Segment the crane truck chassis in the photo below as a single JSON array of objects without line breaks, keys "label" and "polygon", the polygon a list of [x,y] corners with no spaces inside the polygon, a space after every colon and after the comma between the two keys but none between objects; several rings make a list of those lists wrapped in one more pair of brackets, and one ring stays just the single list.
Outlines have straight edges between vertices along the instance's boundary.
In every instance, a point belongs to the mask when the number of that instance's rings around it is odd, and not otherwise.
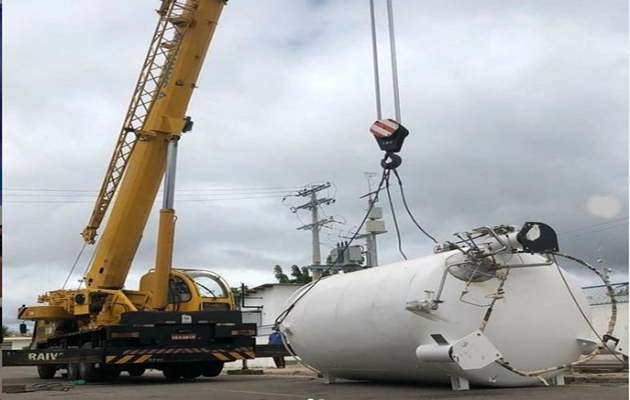
[{"label": "crane truck chassis", "polygon": [[[4,352],[4,365],[37,365],[40,378],[51,379],[61,369],[66,369],[69,380],[104,381],[115,379],[123,370],[134,376],[141,375],[146,368],[160,369],[168,380],[219,375],[225,362],[256,357],[256,325],[243,323],[229,285],[218,275],[209,271],[172,267],[175,224],[174,195],[178,142],[194,125],[186,111],[222,10],[228,0],[161,0],[157,11],[159,19],[112,156],[89,222],[81,234],[86,244],[95,244],[98,230],[106,215],[108,219],[86,273],[77,289],[57,289],[38,296],[38,305],[20,307],[18,319],[34,322],[33,343],[30,350]],[[164,180],[164,198],[159,218],[155,267],[141,277],[139,290],[126,289],[125,283],[162,180]]]},{"label": "crane truck chassis", "polygon": [[148,368],[161,370],[167,379],[192,379],[202,376],[211,377],[219,374],[225,362],[255,358],[255,344],[256,324],[243,324],[241,311],[202,311],[185,313],[177,312],[140,312],[123,313],[120,324],[53,338],[41,343],[34,343],[32,350],[3,351],[3,365],[8,366],[36,365],[41,379],[52,379],[58,370],[67,369],[68,380],[83,379],[90,382],[114,380],[121,372],[126,371],[132,376],[139,376]]}]

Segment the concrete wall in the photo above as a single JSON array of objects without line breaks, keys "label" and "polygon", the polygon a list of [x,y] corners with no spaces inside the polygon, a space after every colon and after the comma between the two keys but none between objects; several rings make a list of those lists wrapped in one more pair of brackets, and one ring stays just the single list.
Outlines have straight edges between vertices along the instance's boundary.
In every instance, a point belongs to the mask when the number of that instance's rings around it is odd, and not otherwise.
[{"label": "concrete wall", "polygon": [[21,350],[25,347],[30,345],[32,341],[32,337],[5,337],[3,341],[3,347],[2,345],[3,350]]}]

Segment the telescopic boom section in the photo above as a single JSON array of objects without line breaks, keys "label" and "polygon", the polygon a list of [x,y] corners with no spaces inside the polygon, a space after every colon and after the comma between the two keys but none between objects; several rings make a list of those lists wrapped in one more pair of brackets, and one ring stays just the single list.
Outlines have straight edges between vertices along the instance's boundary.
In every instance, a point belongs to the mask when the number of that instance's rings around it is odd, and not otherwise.
[{"label": "telescopic boom section", "polygon": [[[190,100],[222,9],[228,0],[191,0],[183,1],[163,0],[159,11],[160,21],[139,80],[129,112],[91,219],[83,234],[86,241],[93,241],[99,224],[115,191],[116,197],[108,220],[85,279],[86,285],[93,288],[119,289],[123,287],[141,238],[165,171],[168,143],[179,138],[186,125],[186,111]],[[130,132],[136,135],[134,141],[127,140],[124,135]],[[156,83],[154,90],[146,87],[149,80]],[[137,129],[127,122],[143,122]]]}]

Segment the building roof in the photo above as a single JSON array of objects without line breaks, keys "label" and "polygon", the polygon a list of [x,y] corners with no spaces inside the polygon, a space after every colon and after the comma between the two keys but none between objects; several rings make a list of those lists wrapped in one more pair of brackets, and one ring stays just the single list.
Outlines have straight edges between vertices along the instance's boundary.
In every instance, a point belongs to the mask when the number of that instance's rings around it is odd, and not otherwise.
[{"label": "building roof", "polygon": [[299,287],[305,286],[303,285],[305,284],[289,283],[267,283],[263,284],[247,290],[247,293],[254,293],[272,288],[278,286]]},{"label": "building roof", "polygon": [[4,337],[3,340],[5,342],[9,342],[23,340],[27,340],[31,341],[33,337],[29,336],[6,336],[8,337]]}]

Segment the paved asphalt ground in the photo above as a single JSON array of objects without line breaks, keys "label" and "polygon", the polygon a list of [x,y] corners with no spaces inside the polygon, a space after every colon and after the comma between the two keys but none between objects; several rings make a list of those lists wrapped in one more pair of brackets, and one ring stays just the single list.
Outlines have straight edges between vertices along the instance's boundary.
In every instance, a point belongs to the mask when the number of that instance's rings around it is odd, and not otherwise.
[{"label": "paved asphalt ground", "polygon": [[[484,388],[461,392],[452,392],[448,386],[420,386],[363,382],[340,381],[332,385],[324,385],[321,379],[307,376],[273,375],[242,376],[236,375],[220,375],[219,377],[169,383],[164,380],[159,372],[148,372],[143,377],[137,378],[122,376],[116,383],[75,386],[66,392],[54,391],[43,391],[2,395],[2,400],[73,399],[90,400],[111,399],[119,400],[152,399],[221,400],[289,400],[293,399],[334,400],[437,400],[460,399],[522,400],[526,399],[549,400],[619,400],[628,399],[628,383],[606,384],[574,384],[562,387],[537,387],[509,389],[492,389]],[[66,385],[66,381],[61,378],[48,381],[39,381],[34,367],[3,368],[3,385],[32,384],[44,382]]]}]

